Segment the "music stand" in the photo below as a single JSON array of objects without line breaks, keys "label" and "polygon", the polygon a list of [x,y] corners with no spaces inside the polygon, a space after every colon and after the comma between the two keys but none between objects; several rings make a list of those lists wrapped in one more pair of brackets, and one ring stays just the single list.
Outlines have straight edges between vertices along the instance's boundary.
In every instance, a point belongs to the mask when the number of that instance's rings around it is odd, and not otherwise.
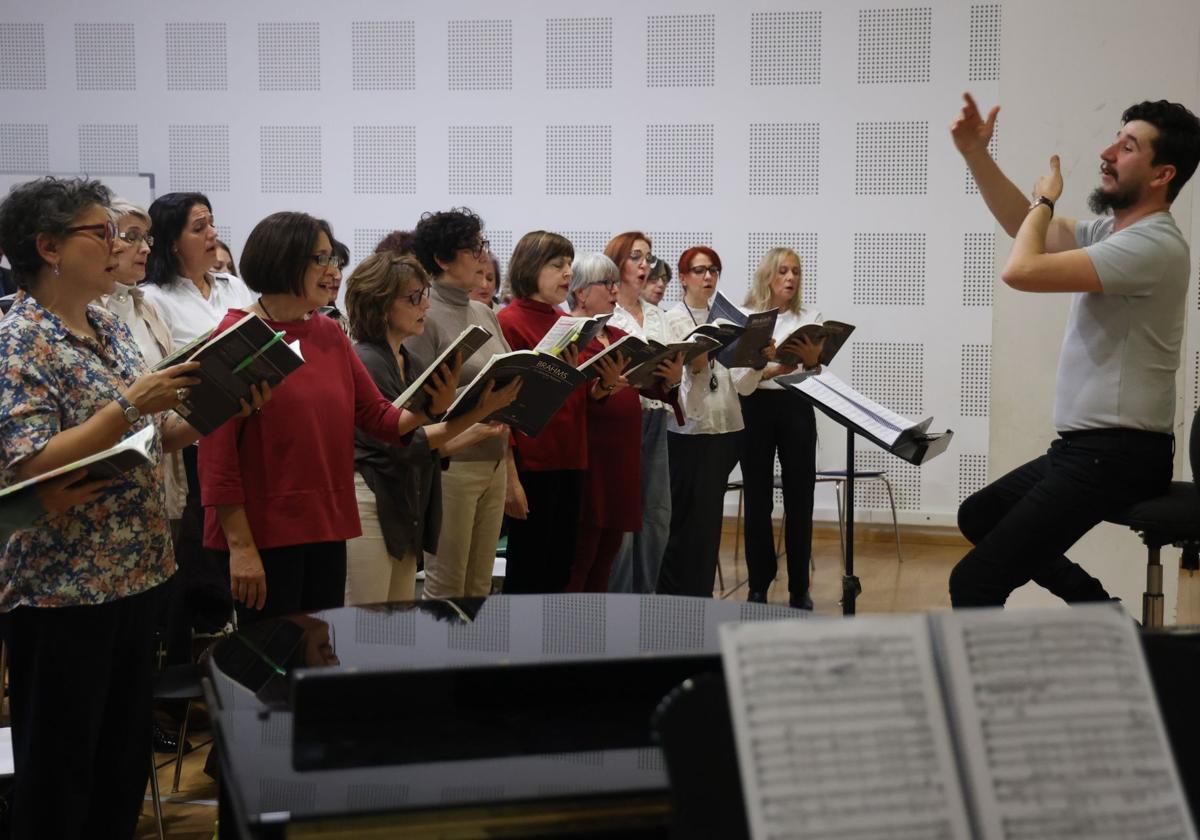
[{"label": "music stand", "polygon": [[[862,591],[861,584],[854,572],[854,505],[855,435],[861,436],[885,451],[907,462],[918,466],[946,450],[953,436],[953,431],[929,434],[928,428],[932,418],[912,424],[880,405],[858,393],[832,374],[825,373],[790,381],[780,378],[806,401],[846,429],[846,463],[845,502],[846,518],[842,606],[844,615],[854,615],[856,598]],[[890,431],[895,435],[889,444],[882,436]],[[902,427],[897,422],[902,420],[906,425]]]}]

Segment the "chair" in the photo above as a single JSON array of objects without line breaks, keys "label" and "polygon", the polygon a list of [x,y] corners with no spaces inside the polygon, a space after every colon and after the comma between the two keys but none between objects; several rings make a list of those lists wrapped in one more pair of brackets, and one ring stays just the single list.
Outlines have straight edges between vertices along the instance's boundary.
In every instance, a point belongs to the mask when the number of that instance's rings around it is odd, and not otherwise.
[{"label": "chair", "polygon": [[171,794],[178,793],[189,716],[193,702],[203,696],[201,685],[201,666],[197,664],[186,664],[168,667],[154,676],[153,693],[154,700],[185,700],[185,707],[178,734],[178,745],[175,757],[159,765],[152,747],[151,754],[151,777],[152,797],[157,830],[160,840],[164,837],[161,800],[157,775],[157,770],[174,762],[175,766]]},{"label": "chair", "polygon": [[1181,569],[1194,572],[1200,569],[1200,496],[1195,479],[1200,476],[1200,423],[1195,422],[1200,415],[1198,410],[1193,419],[1189,444],[1189,455],[1194,481],[1176,481],[1171,483],[1167,493],[1132,505],[1106,521],[1131,528],[1140,535],[1147,548],[1146,588],[1143,596],[1142,625],[1146,627],[1162,627],[1164,620],[1164,603],[1162,587],[1161,547],[1171,545],[1182,548]]},{"label": "chair", "polygon": [[[855,470],[853,476],[856,483],[863,480],[877,480],[883,483],[887,493],[891,510],[897,558],[898,563],[902,563],[896,504],[893,488],[884,471]],[[843,559],[845,556],[844,517],[842,503],[843,486],[847,480],[847,470],[819,470],[816,474],[817,483],[830,482],[836,483],[835,492],[838,514],[839,538]],[[848,511],[849,515],[853,516],[853,511]]]}]

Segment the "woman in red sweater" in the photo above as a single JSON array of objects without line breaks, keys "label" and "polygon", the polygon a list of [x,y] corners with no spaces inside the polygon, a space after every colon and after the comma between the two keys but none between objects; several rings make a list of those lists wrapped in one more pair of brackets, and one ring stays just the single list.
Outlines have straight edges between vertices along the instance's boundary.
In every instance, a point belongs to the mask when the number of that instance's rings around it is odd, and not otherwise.
[{"label": "woman in red sweater", "polygon": [[[509,519],[504,593],[563,592],[567,586],[574,555],[584,475],[587,463],[586,399],[604,399],[615,389],[621,372],[615,365],[607,365],[598,379],[590,380],[571,395],[535,438],[514,432],[514,459],[510,461],[509,494],[505,511]],[[520,239],[508,264],[508,280],[514,300],[496,315],[506,339],[514,351],[532,349],[560,317],[567,315],[561,307],[567,295],[572,274],[573,246],[565,237],[546,231],[532,231]],[[572,346],[562,357],[574,366],[579,356]]]},{"label": "woman in red sweater", "polygon": [[[393,407],[381,394],[335,321],[314,315],[327,301],[337,264],[328,223],[303,213],[285,212],[268,216],[253,229],[244,247],[241,266],[244,281],[262,296],[248,310],[230,309],[218,329],[225,329],[252,311],[299,346],[305,363],[272,391],[273,399],[250,418],[233,420],[205,439],[199,453],[202,499],[205,509],[204,548],[220,562],[229,563],[232,591],[242,623],[290,613],[343,605],[346,567],[345,541],[361,534],[354,485],[354,432],[357,428],[388,444],[402,445],[409,434],[429,418]],[[438,446],[514,399],[516,387],[487,393],[475,410],[457,419],[426,428],[430,446]],[[433,411],[443,410],[452,399],[458,380],[458,367],[434,374]]]}]

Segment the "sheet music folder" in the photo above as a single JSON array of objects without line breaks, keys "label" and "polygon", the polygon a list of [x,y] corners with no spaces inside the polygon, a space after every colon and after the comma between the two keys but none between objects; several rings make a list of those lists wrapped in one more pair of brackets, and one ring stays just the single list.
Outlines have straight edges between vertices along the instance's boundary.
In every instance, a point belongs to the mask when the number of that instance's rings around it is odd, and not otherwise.
[{"label": "sheet music folder", "polygon": [[953,437],[953,431],[929,433],[932,417],[915,423],[860,394],[831,372],[814,375],[777,377],[777,381],[790,387],[808,402],[837,422],[884,450],[909,463],[920,465],[945,451]]}]

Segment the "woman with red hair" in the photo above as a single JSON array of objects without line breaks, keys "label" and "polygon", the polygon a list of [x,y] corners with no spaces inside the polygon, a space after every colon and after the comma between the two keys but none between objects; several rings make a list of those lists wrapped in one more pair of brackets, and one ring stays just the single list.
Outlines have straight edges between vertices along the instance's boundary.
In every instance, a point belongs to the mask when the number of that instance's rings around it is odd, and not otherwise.
[{"label": "woman with red hair", "polygon": [[[761,371],[742,367],[732,373],[713,356],[704,355],[685,367],[679,398],[686,419],[681,425],[672,417],[667,427],[672,511],[670,533],[657,585],[658,593],[711,597],[719,554],[726,482],[739,457],[743,424],[739,395],[750,395],[760,382]],[[665,313],[671,341],[678,341],[709,318],[710,303],[721,275],[721,257],[710,247],[695,246],[682,253],[677,266],[685,297]],[[764,355],[773,358],[773,346]]]}]

